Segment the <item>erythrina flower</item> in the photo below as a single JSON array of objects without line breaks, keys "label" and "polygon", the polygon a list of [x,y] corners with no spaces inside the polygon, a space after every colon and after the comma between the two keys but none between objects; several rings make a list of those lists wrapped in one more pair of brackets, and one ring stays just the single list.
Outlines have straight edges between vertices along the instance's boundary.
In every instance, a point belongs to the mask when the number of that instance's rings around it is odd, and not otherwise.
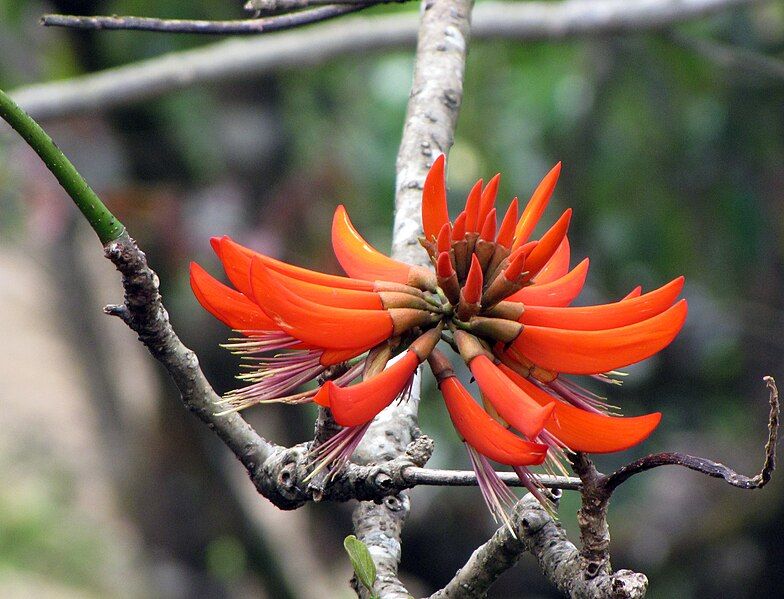
[{"label": "erythrina flower", "polygon": [[[562,375],[587,375],[604,382],[619,383],[617,369],[648,358],[670,344],[682,327],[688,310],[685,300],[676,301],[684,285],[682,276],[645,295],[639,286],[618,302],[594,306],[570,307],[584,285],[588,267],[588,258],[570,270],[570,246],[567,235],[572,213],[569,208],[538,240],[530,239],[554,190],[561,169],[560,162],[544,177],[518,219],[518,199],[514,198],[498,227],[496,201],[501,175],[494,176],[485,187],[481,180],[471,189],[464,209],[452,223],[448,216],[443,154],[435,160],[424,183],[422,207],[423,236],[420,240],[435,270],[406,264],[379,253],[358,234],[342,205],[337,207],[331,228],[334,253],[348,277],[320,273],[294,266],[246,249],[225,236],[211,241],[234,288],[221,284],[195,263],[191,264],[191,286],[202,306],[241,335],[226,346],[250,362],[248,372],[237,377],[250,384],[227,394],[222,401],[228,412],[267,402],[297,403],[314,402],[330,411],[341,431],[311,451],[316,463],[311,475],[326,468],[331,477],[347,463],[375,416],[397,398],[406,399],[417,367],[427,360],[435,376],[454,426],[467,447],[482,493],[493,515],[508,522],[505,507],[514,497],[487,460],[511,466],[522,482],[544,503],[544,498],[527,468],[549,460],[559,468],[564,451],[612,452],[626,449],[646,439],[660,421],[660,413],[624,418],[614,415],[601,397]],[[481,406],[456,377],[448,358],[435,347],[442,340],[451,345],[469,369],[482,394]],[[319,385],[303,390],[304,385],[315,380]]]}]

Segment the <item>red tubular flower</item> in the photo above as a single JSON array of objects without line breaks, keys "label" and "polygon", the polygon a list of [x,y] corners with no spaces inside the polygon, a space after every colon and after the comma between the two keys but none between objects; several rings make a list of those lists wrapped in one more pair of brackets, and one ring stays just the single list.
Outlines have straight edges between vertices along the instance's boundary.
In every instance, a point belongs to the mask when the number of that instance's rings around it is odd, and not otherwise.
[{"label": "red tubular flower", "polygon": [[336,422],[342,426],[356,426],[367,423],[398,396],[410,382],[419,363],[418,358],[414,352],[408,350],[404,356],[377,376],[350,387],[339,388],[331,381],[327,381],[314,398],[315,402],[331,408]]},{"label": "red tubular flower", "polygon": [[541,218],[553,193],[561,171],[561,164],[559,161],[544,178],[534,192],[523,213],[515,229],[515,237],[513,249],[527,242],[535,227]]},{"label": "red tubular flower", "polygon": [[458,432],[465,441],[483,455],[497,462],[510,466],[537,465],[544,461],[547,451],[546,445],[523,440],[509,431],[486,413],[454,375],[450,375],[439,382],[439,387],[451,418]]},{"label": "red tubular flower", "polygon": [[193,292],[200,304],[214,316],[231,328],[242,331],[247,330],[263,331],[268,330],[278,330],[277,326],[260,308],[241,293],[222,284],[209,275],[201,266],[193,262],[190,265],[190,282]]},{"label": "red tubular flower", "polygon": [[507,423],[530,439],[535,439],[544,427],[552,412],[555,407],[555,401],[543,405],[536,402],[518,387],[514,385],[506,375],[485,355],[480,355],[470,360],[469,367],[481,390],[496,411]]},{"label": "red tubular flower", "polygon": [[642,288],[641,286],[637,286],[628,293],[622,300],[631,299],[637,297],[639,297],[642,293]]},{"label": "red tubular flower", "polygon": [[479,179],[470,191],[466,201],[465,214],[466,212],[466,233],[477,232],[477,228],[482,224],[479,221],[479,214],[483,181]]},{"label": "red tubular flower", "polygon": [[422,219],[425,238],[429,241],[436,237],[443,226],[449,222],[445,181],[445,155],[441,154],[434,161],[423,186],[422,209]]},{"label": "red tubular flower", "polygon": [[498,244],[505,248],[511,248],[512,245],[517,218],[518,210],[518,199],[516,196],[510,204],[500,226],[496,240]]},{"label": "red tubular flower", "polygon": [[543,427],[560,442],[573,451],[580,451],[594,453],[607,453],[625,450],[645,440],[661,421],[661,414],[657,412],[643,416],[622,418],[590,412],[556,399],[550,394],[504,365],[499,363],[498,368],[507,376],[509,380],[538,404],[544,406],[552,406],[552,414]]},{"label": "red tubular flower", "polygon": [[647,358],[664,348],[673,340],[684,324],[687,312],[686,300],[682,300],[662,313],[643,321],[620,327],[601,330],[574,330],[532,326],[526,326],[518,338],[512,343],[512,347],[544,369],[575,374],[593,374],[611,371]]},{"label": "red tubular flower", "polygon": [[526,305],[555,306],[568,306],[581,292],[587,276],[590,260],[586,258],[567,274],[555,280],[548,283],[531,285],[516,292],[506,299],[510,301],[520,302]]},{"label": "red tubular flower", "polygon": [[684,277],[679,277],[661,288],[643,295],[627,297],[616,303],[592,306],[574,307],[527,306],[519,321],[523,324],[562,329],[587,330],[597,330],[617,328],[643,321],[664,311],[672,305],[680,294],[684,283]]},{"label": "red tubular flower", "polygon": [[[253,257],[250,276],[254,296],[256,300],[279,328],[296,338],[319,347],[330,349],[359,349],[361,353],[391,336],[394,328],[394,323],[388,311],[362,310],[328,307],[298,296],[277,281],[260,259]],[[317,327],[312,326],[314,321],[319,323]]]},{"label": "red tubular flower", "polygon": [[[452,224],[448,219],[444,156],[437,157],[424,183],[422,208],[423,244],[436,270],[406,264],[382,254],[365,241],[352,224],[343,206],[337,206],[332,225],[332,243],[336,257],[349,277],[318,273],[256,253],[224,237],[210,240],[234,289],[215,280],[195,263],[191,265],[191,285],[198,300],[211,314],[244,335],[226,347],[252,361],[254,367],[239,377],[248,386],[228,393],[223,400],[227,412],[266,402],[303,403],[312,401],[330,411],[341,431],[311,451],[316,463],[310,477],[325,468],[331,478],[345,465],[375,416],[397,398],[405,398],[418,366],[427,359],[437,379],[450,416],[468,451],[486,502],[495,516],[507,520],[504,506],[515,498],[500,480],[488,460],[511,466],[524,484],[543,504],[547,502],[526,468],[563,455],[563,451],[610,452],[626,449],[646,439],[662,419],[659,413],[627,418],[611,415],[604,398],[561,374],[588,375],[597,381],[618,383],[613,370],[650,357],[668,345],[682,328],[687,312],[686,302],[678,299],[684,285],[682,276],[644,295],[638,286],[620,301],[594,306],[570,307],[585,283],[589,265],[587,258],[569,271],[571,250],[567,235],[572,209],[567,209],[539,239],[530,239],[553,193],[561,168],[560,162],[542,179],[518,220],[518,201],[515,197],[498,227],[496,202],[501,176],[493,177],[484,188],[480,179],[467,196],[465,208]],[[486,408],[475,402],[468,390],[457,380],[446,357],[434,348],[442,338],[458,350],[479,387]]]},{"label": "red tubular flower", "polygon": [[417,286],[422,285],[429,290],[435,290],[436,286],[435,279],[431,272],[415,266],[408,265],[392,259],[379,252],[363,239],[353,226],[344,207],[339,205],[334,215],[332,229],[332,242],[334,252],[341,266],[351,277],[373,281],[377,280],[388,281]]},{"label": "red tubular flower", "polygon": [[569,270],[570,258],[570,247],[568,237],[565,235],[559,246],[547,262],[533,279],[535,284],[540,285],[554,281],[567,274]]}]

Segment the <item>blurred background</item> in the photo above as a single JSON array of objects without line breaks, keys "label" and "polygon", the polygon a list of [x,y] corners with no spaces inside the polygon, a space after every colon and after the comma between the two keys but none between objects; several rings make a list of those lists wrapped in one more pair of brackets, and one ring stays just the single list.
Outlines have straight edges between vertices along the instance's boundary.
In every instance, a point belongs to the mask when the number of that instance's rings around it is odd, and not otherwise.
[{"label": "blurred background", "polygon": [[[525,198],[556,160],[565,164],[546,224],[571,205],[573,264],[589,254],[592,268],[580,303],[612,302],[639,284],[648,291],[683,273],[691,312],[684,331],[667,351],[632,368],[622,389],[609,389],[610,400],[630,415],[661,410],[664,422],[647,442],[625,453],[596,459],[604,471],[654,451],[675,450],[713,458],[750,475],[761,466],[768,405],[762,375],[771,374],[784,381],[784,235],[784,77],[757,66],[784,54],[784,3],[771,3],[676,27],[676,32],[548,42],[477,41],[470,46],[463,106],[447,175],[454,215],[475,179],[503,172],[500,199]],[[101,314],[102,305],[123,300],[119,278],[104,258],[96,238],[34,154],[4,127],[0,132],[0,490],[0,597],[271,597],[352,597],[342,539],[351,532],[350,505],[308,505],[295,512],[281,512],[257,496],[242,468],[208,430],[182,408],[173,385],[124,324]],[[329,223],[335,204],[344,202],[361,232],[382,251],[390,244],[395,160],[412,76],[413,49],[355,55],[220,85],[202,86],[126,107],[44,122],[46,128],[140,243],[158,274],[173,323],[185,343],[195,350],[218,393],[236,386],[237,360],[218,347],[231,333],[198,306],[187,285],[188,262],[195,259],[217,276],[222,274],[207,239],[227,233],[247,246],[310,268],[339,272],[329,246]],[[745,492],[681,469],[662,468],[634,478],[615,494],[610,514],[613,566],[645,572],[651,580],[650,597],[776,597],[784,584],[784,486],[780,472],[763,491]],[[223,19],[244,17],[239,0],[27,1],[0,0],[0,85],[5,90],[77,75],[213,42],[206,38],[135,32],[76,32],[38,27],[38,16],[47,12]],[[439,589],[495,528],[476,489],[422,488],[412,491],[412,510],[403,538],[402,578],[416,597]],[[438,443],[431,467],[466,469],[470,466],[430,379],[426,378],[420,425]],[[305,440],[312,434],[313,409],[285,407],[254,408],[245,415],[263,435],[285,445]],[[530,555],[497,582],[490,597],[556,597]],[[578,496],[566,491],[559,514],[575,543]],[[375,9],[366,14],[418,10],[409,5]]]}]

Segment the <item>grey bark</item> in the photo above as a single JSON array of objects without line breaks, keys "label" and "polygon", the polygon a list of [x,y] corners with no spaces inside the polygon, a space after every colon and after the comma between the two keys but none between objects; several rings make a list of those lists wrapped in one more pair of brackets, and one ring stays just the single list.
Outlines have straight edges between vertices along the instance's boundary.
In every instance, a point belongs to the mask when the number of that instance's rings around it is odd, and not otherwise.
[{"label": "grey bark", "polygon": [[645,596],[648,582],[645,575],[624,570],[609,574],[589,575],[578,550],[568,539],[560,523],[556,522],[531,495],[527,495],[514,507],[511,517],[513,533],[507,526],[500,527],[489,541],[477,549],[446,587],[432,595],[429,599],[478,599],[484,597],[492,584],[504,571],[515,564],[524,552],[529,552],[536,558],[543,573],[562,593],[575,599],[637,599]]}]

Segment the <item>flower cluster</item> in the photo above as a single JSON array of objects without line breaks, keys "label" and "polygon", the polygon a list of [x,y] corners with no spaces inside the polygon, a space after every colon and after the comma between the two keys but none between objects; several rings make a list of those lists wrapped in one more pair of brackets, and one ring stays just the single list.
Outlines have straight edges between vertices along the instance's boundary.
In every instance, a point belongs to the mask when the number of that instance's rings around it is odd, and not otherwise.
[{"label": "flower cluster", "polygon": [[[602,398],[562,375],[587,375],[612,384],[617,369],[650,357],[670,343],[682,327],[688,310],[685,300],[676,301],[684,284],[682,277],[643,295],[639,286],[618,302],[586,307],[569,306],[582,290],[588,268],[588,258],[570,270],[569,209],[538,240],[530,240],[551,196],[560,172],[560,163],[546,175],[519,216],[517,198],[513,199],[499,225],[495,205],[500,176],[475,184],[454,223],[448,217],[443,155],[435,160],[424,185],[422,207],[423,237],[420,241],[430,257],[434,270],[402,263],[379,253],[358,234],[342,205],[337,208],[332,225],[332,244],[337,258],[348,277],[323,274],[285,263],[244,248],[225,236],[211,241],[235,290],[218,282],[196,264],[191,264],[191,286],[202,307],[243,335],[226,346],[246,359],[247,372],[238,377],[249,384],[224,396],[227,412],[266,402],[303,403],[312,401],[330,410],[341,431],[313,450],[317,469],[336,472],[346,463],[375,416],[397,398],[406,398],[417,367],[426,360],[435,376],[453,424],[468,449],[484,497],[493,514],[505,520],[505,505],[514,498],[487,460],[513,467],[523,483],[543,501],[526,467],[541,464],[549,457],[557,467],[563,451],[612,452],[626,449],[644,440],[660,422],[660,413],[624,418],[612,414]],[[447,356],[435,347],[442,340],[452,347],[467,366],[480,389],[482,404],[477,403],[455,374]],[[316,379],[317,387],[302,389]]]}]

